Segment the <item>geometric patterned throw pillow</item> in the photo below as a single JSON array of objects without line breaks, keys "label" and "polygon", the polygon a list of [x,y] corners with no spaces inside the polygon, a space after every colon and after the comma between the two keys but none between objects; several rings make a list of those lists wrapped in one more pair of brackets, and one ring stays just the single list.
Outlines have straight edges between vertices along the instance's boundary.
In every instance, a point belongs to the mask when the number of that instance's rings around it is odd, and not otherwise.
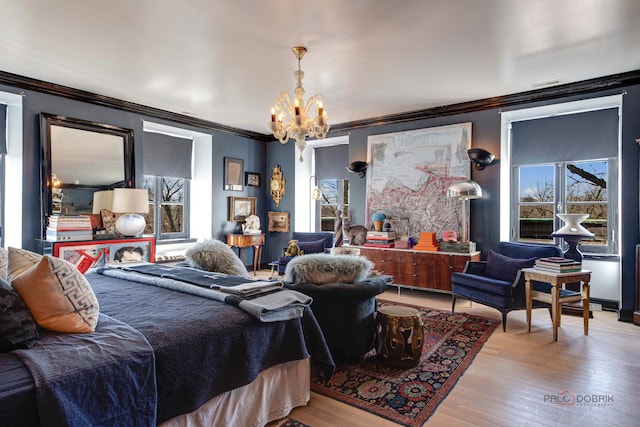
[{"label": "geometric patterned throw pillow", "polygon": [[8,249],[8,282],[10,282],[20,274],[39,262],[42,258],[42,255],[26,250],[18,248],[10,247]]},{"label": "geometric patterned throw pillow", "polygon": [[21,296],[38,324],[43,328],[59,332],[72,333],[89,333],[94,332],[98,321],[99,307],[97,299],[90,284],[74,265],[64,260],[46,255],[36,264],[13,279],[11,283],[14,288]]},{"label": "geometric patterned throw pillow", "polygon": [[36,342],[38,338],[37,326],[35,321],[21,297],[4,281],[0,279],[0,352],[7,352],[14,349],[27,349],[32,347]]}]

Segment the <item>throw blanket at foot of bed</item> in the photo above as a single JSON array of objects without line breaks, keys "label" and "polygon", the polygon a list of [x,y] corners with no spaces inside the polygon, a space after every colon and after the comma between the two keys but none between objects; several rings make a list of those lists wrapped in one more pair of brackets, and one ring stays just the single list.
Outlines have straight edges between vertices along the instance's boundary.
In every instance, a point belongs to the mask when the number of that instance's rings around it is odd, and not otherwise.
[{"label": "throw blanket at foot of bed", "polygon": [[212,299],[236,306],[247,312],[263,322],[271,322],[295,319],[302,317],[305,306],[309,306],[312,301],[310,297],[299,292],[283,289],[281,282],[274,282],[264,283],[263,292],[257,291],[243,298],[242,293],[237,293],[232,292],[234,288],[247,284],[258,283],[246,278],[209,272],[189,267],[178,267],[149,264],[129,267],[105,267],[96,269],[97,273],[108,276],[161,287]]},{"label": "throw blanket at foot of bed", "polygon": [[117,425],[156,426],[156,389],[155,364],[153,349],[143,335],[129,326],[101,313],[95,333],[79,334],[66,334],[41,330],[41,335],[35,346],[27,350],[14,350],[13,354],[20,358],[30,371],[35,383],[39,418],[41,427],[76,426],[112,426]]},{"label": "throw blanket at foot of bed", "polygon": [[[179,415],[192,412],[215,396],[250,383],[264,370],[282,363],[311,357],[312,365],[322,364],[326,371],[333,372],[334,364],[321,331],[310,307],[306,307],[302,318],[279,322],[262,322],[241,309],[217,300],[195,296],[187,293],[103,275],[91,272],[86,275],[100,304],[101,311],[131,326],[145,336],[155,351],[157,391],[157,422],[161,423]],[[257,395],[255,399],[270,398]]]}]

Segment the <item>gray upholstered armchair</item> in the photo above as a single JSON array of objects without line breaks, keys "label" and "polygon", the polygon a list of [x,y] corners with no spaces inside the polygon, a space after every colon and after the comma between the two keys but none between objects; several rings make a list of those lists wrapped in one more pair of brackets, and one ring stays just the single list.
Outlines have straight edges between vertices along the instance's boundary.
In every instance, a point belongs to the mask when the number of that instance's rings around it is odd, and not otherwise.
[{"label": "gray upholstered armchair", "polygon": [[486,261],[468,261],[464,271],[460,273],[452,273],[452,312],[454,312],[456,297],[462,297],[497,309],[502,313],[503,331],[506,331],[507,312],[526,308],[524,276],[520,270],[534,265],[536,258],[555,256],[561,256],[561,251],[557,246],[506,242],[499,242],[498,252],[489,251]]}]

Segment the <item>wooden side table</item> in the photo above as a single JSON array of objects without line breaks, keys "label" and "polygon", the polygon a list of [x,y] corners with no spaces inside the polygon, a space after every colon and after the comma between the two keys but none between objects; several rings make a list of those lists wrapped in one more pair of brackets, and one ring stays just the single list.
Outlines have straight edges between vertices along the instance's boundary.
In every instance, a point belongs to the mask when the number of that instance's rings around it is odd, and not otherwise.
[{"label": "wooden side table", "polygon": [[253,265],[254,269],[254,277],[260,264],[262,250],[265,240],[265,233],[260,234],[227,234],[227,245],[234,247],[238,247],[243,264],[245,262],[244,253],[244,249],[247,247],[254,247],[254,261]]},{"label": "wooden side table", "polygon": [[[553,327],[553,340],[557,342],[557,330],[560,325],[561,311],[561,304],[567,302],[574,302],[581,301],[583,306],[583,312],[584,334],[588,335],[590,284],[591,270],[582,270],[578,272],[564,273],[557,273],[534,268],[526,268],[521,271],[523,271],[525,279],[526,305],[528,330],[530,332],[531,328],[531,313],[533,300],[540,301],[551,304],[552,319]],[[551,290],[550,294],[545,292],[534,290],[531,284],[531,280],[547,283],[551,284]],[[573,292],[568,292],[564,295],[563,285],[567,283],[574,283],[576,282],[581,283],[581,290],[579,293]]]}]

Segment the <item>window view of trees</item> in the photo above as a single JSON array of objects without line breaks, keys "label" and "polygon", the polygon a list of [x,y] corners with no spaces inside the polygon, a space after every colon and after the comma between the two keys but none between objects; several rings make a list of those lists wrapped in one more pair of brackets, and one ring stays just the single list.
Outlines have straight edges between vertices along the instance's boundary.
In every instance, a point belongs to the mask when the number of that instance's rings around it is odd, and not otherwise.
[{"label": "window view of trees", "polygon": [[[520,241],[545,242],[554,241],[551,235],[559,224],[555,218],[555,213],[587,213],[590,217],[581,224],[595,235],[595,239],[582,241],[583,245],[608,245],[609,210],[608,181],[608,160],[603,160],[563,163],[544,165],[520,166],[519,171],[519,202],[518,209],[519,237]],[[557,176],[555,170],[561,171]]]},{"label": "window view of trees", "polygon": [[149,212],[145,217],[147,224],[144,234],[150,234],[155,235],[158,239],[162,236],[171,237],[175,237],[186,232],[185,226],[186,186],[189,180],[182,178],[144,176],[144,188],[147,188],[149,192]]},{"label": "window view of trees", "polygon": [[320,201],[320,231],[327,231],[334,232],[335,220],[338,216],[339,212],[342,212],[343,216],[348,215],[349,203],[349,180],[334,179],[332,180],[320,180],[318,185],[322,193]]}]

